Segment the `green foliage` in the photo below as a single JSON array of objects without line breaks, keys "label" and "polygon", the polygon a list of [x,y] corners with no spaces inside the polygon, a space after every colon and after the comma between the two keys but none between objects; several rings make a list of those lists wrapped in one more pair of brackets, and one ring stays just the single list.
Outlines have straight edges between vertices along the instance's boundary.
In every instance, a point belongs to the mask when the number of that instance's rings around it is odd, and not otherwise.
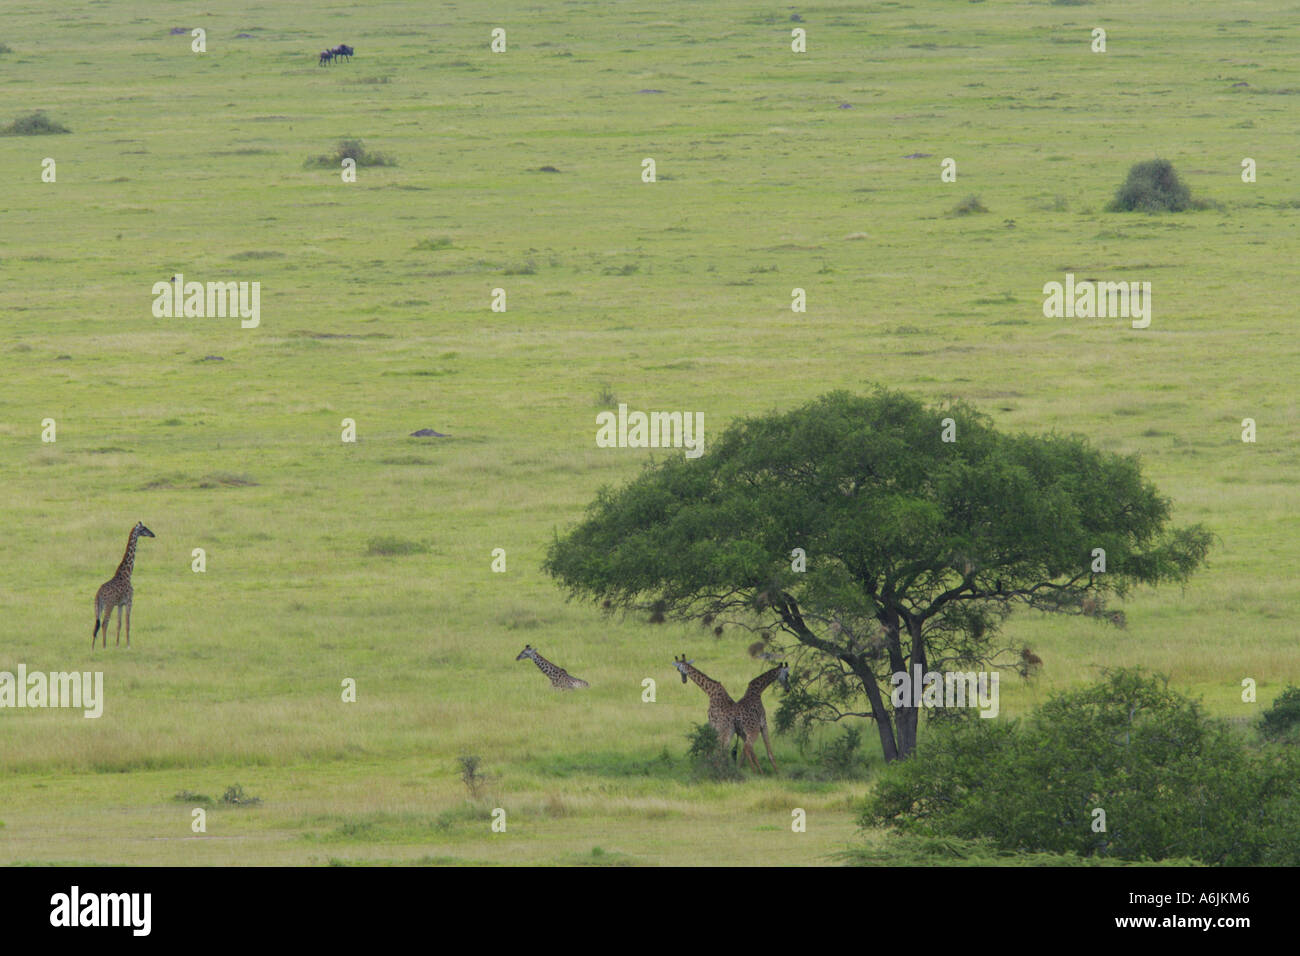
[{"label": "green foliage", "polygon": [[1260,731],[1268,739],[1278,741],[1294,736],[1296,728],[1300,726],[1300,688],[1293,685],[1286,688],[1274,701],[1269,710],[1263,713],[1260,720]]},{"label": "green foliage", "polygon": [[863,756],[860,752],[861,740],[861,731],[858,726],[844,725],[842,734],[833,738],[830,742],[822,747],[819,754],[821,764],[837,778],[850,778],[860,775],[864,766]]},{"label": "green foliage", "polygon": [[248,807],[261,805],[262,798],[246,794],[241,785],[236,784],[227,788],[220,799],[224,805]]},{"label": "green foliage", "polygon": [[338,143],[333,153],[309,158],[303,165],[309,168],[320,168],[339,169],[344,158],[353,159],[357,168],[397,166],[396,159],[386,154],[371,152],[365,148],[363,140],[357,139],[342,139]]},{"label": "green foliage", "polygon": [[[1116,670],[1094,685],[1055,696],[1024,724],[976,720],[950,725],[932,734],[919,759],[887,767],[860,817],[863,825],[886,825],[925,836],[988,839],[1001,851],[1070,853],[1135,861],[1190,857],[1212,865],[1300,864],[1300,799],[1296,795],[1300,758],[1294,749],[1250,750],[1221,722],[1205,717],[1198,703],[1168,690],[1161,680],[1136,670]],[[1107,831],[1093,832],[1094,810],[1105,810]]]},{"label": "green foliage", "polygon": [[72,131],[56,121],[52,120],[42,111],[36,111],[14,119],[12,123],[5,127],[0,127],[0,135],[36,135],[67,134]]},{"label": "green foliage", "polygon": [[[1000,849],[992,840],[985,838],[968,839],[926,836],[908,833],[892,832],[876,845],[854,848],[837,855],[848,866],[890,867],[978,866],[1015,867],[1085,867],[1130,865],[1124,861],[1099,857],[1084,857],[1076,853],[1016,852]],[[1198,866],[1200,862],[1189,858],[1172,858],[1153,865],[1170,866]]]},{"label": "green foliage", "polygon": [[972,195],[967,197],[956,205],[949,213],[950,216],[963,216],[972,214],[987,213],[989,210],[985,207],[977,196]]},{"label": "green foliage", "polygon": [[172,799],[178,802],[189,804],[197,804],[210,805],[214,803],[214,799],[206,795],[185,789],[183,789],[175,794]]},{"label": "green foliage", "polygon": [[380,536],[369,540],[367,554],[374,556],[399,556],[424,553],[428,551],[428,547],[422,543],[393,536]]},{"label": "green foliage", "polygon": [[[1082,437],[999,435],[985,417],[963,402],[932,409],[903,394],[880,389],[864,398],[837,391],[790,412],[742,420],[731,425],[699,460],[668,456],[619,490],[602,489],[581,525],[551,546],[544,568],[574,593],[629,604],[652,592],[671,610],[686,612],[702,593],[717,587],[744,588],[750,605],[771,586],[808,597],[809,603],[874,620],[887,585],[906,586],[912,599],[931,602],[967,577],[981,597],[993,593],[995,580],[1004,580],[1008,590],[1085,571],[1092,547],[1106,547],[1108,574],[1088,583],[1095,590],[1186,578],[1204,559],[1211,537],[1199,527],[1163,534],[1170,506],[1142,476],[1135,460],[1095,450]],[[793,573],[787,556],[791,540],[820,557],[803,573]],[[1073,593],[1035,601],[1043,609],[1065,609]],[[938,440],[946,417],[955,420],[958,442]]]},{"label": "green foliage", "polygon": [[688,754],[693,764],[697,776],[707,779],[721,781],[742,779],[743,775],[722,748],[715,728],[707,722],[696,727],[686,736],[690,743]]},{"label": "green foliage", "polygon": [[477,755],[463,755],[458,758],[461,779],[469,791],[471,798],[477,800],[480,796],[480,792],[487,779],[485,775],[479,772],[481,761]]},{"label": "green foliage", "polygon": [[1119,189],[1107,210],[1114,211],[1176,212],[1199,207],[1191,198],[1190,189],[1183,183],[1168,160],[1156,159],[1133,164],[1125,182]]}]

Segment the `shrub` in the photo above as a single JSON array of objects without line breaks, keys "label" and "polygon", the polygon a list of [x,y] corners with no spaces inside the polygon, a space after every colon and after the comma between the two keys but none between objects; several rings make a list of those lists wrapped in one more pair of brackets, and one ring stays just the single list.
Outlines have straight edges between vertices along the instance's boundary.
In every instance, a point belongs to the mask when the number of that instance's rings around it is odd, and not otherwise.
[{"label": "shrub", "polygon": [[738,780],[742,778],[739,768],[733,764],[721,747],[717,732],[710,724],[704,723],[694,728],[687,736],[691,744],[688,753],[694,764],[697,775],[714,780]]},{"label": "shrub", "polygon": [[52,120],[42,111],[37,111],[17,118],[8,126],[0,128],[0,135],[36,135],[67,134],[72,131],[56,121]]},{"label": "shrub", "polygon": [[462,755],[457,759],[460,766],[460,775],[472,798],[476,800],[480,798],[480,791],[487,779],[486,775],[479,772],[481,761],[477,755]]},{"label": "shrub", "polygon": [[1263,714],[1260,721],[1260,730],[1265,737],[1275,741],[1284,739],[1291,736],[1296,727],[1300,725],[1300,687],[1288,686],[1275,700],[1270,709]]},{"label": "shrub", "polygon": [[824,767],[837,777],[855,777],[862,768],[863,758],[860,752],[861,740],[861,730],[857,727],[845,725],[841,736],[835,738],[820,750],[820,759]]},{"label": "shrub", "polygon": [[173,800],[184,803],[210,805],[214,803],[213,799],[207,795],[185,789],[180,791],[173,796]]},{"label": "shrub", "polygon": [[1176,212],[1204,206],[1192,201],[1189,188],[1181,181],[1169,160],[1156,159],[1133,164],[1125,181],[1106,210],[1117,211]]},{"label": "shrub", "polygon": [[[1300,773],[1300,750],[1293,748],[1250,749],[1221,722],[1204,716],[1198,703],[1168,690],[1161,680],[1136,670],[1117,670],[1098,683],[1054,697],[1026,722],[974,720],[936,727],[929,742],[910,760],[886,767],[861,816],[863,825],[887,824],[918,835],[990,840],[1001,851],[1066,853],[1139,861],[1187,857],[1213,865],[1300,865],[1300,798],[1295,792]],[[1096,809],[1105,810],[1105,831],[1093,832]]]},{"label": "shrub", "polygon": [[241,785],[236,784],[227,788],[220,801],[229,806],[256,806],[262,803],[261,798],[246,794]]},{"label": "shrub", "polygon": [[398,556],[422,553],[428,550],[427,546],[419,542],[409,540],[391,536],[371,538],[368,544],[368,554],[372,556]]},{"label": "shrub", "polygon": [[967,197],[959,203],[951,210],[949,215],[954,216],[961,216],[982,213],[986,213],[989,211],[982,203],[978,197],[973,195]]},{"label": "shrub", "polygon": [[310,158],[303,164],[307,167],[338,169],[345,158],[349,158],[355,161],[357,167],[390,166],[397,166],[396,159],[386,154],[369,152],[361,139],[344,139],[339,141],[333,153]]}]

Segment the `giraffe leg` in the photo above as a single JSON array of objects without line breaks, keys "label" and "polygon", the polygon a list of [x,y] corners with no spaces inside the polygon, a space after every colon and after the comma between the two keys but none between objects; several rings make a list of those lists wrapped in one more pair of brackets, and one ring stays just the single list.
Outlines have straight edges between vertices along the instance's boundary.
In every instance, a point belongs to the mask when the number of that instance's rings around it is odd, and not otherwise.
[{"label": "giraffe leg", "polygon": [[123,605],[118,605],[117,612],[117,634],[115,644],[115,646],[120,646],[123,618]]},{"label": "giraffe leg", "polygon": [[95,626],[92,632],[92,651],[93,651],[100,628],[101,618],[101,608],[97,599],[95,606]]},{"label": "giraffe leg", "polygon": [[756,735],[750,734],[745,736],[744,747],[744,753],[749,763],[757,773],[762,773],[761,767],[758,763],[752,745],[752,740],[756,739]]},{"label": "giraffe leg", "polygon": [[774,762],[767,726],[764,723],[760,728],[770,762],[775,773],[780,773]]},{"label": "giraffe leg", "polygon": [[[126,625],[127,647],[130,648],[130,618],[131,604],[125,605],[126,617]],[[770,754],[770,747],[769,752]]]}]

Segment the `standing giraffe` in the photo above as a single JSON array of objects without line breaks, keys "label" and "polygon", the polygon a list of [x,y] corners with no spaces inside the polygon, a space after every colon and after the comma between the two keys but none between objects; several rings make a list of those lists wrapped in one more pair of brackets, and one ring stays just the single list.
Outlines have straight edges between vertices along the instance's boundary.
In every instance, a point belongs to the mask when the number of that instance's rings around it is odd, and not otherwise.
[{"label": "standing giraffe", "polygon": [[736,722],[744,747],[744,754],[756,771],[761,772],[752,745],[761,732],[769,759],[774,771],[779,773],[774,761],[769,739],[765,713],[761,700],[762,692],[775,681],[780,680],[783,687],[788,688],[788,663],[782,663],[752,680],[748,686],[746,693],[736,705]]},{"label": "standing giraffe", "polygon": [[115,607],[118,611],[118,632],[115,646],[120,644],[123,615],[125,611],[128,649],[130,645],[130,616],[133,594],[131,579],[138,537],[156,537],[141,521],[131,530],[125,553],[113,577],[98,589],[95,599],[95,628],[92,634],[92,651],[101,626],[101,615],[104,636],[102,646],[106,648],[107,630]]},{"label": "standing giraffe", "polygon": [[738,722],[737,704],[726,691],[722,684],[693,667],[693,661],[686,661],[684,653],[680,659],[674,658],[673,665],[681,674],[683,684],[687,683],[688,678],[703,690],[709,698],[708,721],[717,734],[719,750],[724,750],[735,734],[742,732]]},{"label": "standing giraffe", "polygon": [[531,658],[537,666],[549,679],[553,688],[564,690],[570,690],[589,687],[588,682],[572,676],[564,669],[545,659],[530,645],[526,645],[525,649],[516,657],[517,661],[527,658]]}]

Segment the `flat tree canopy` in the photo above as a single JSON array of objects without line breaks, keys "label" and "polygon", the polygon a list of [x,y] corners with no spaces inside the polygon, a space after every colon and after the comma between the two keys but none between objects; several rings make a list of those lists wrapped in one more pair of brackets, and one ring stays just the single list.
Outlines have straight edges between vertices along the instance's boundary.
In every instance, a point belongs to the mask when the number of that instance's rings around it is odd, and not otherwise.
[{"label": "flat tree canopy", "polygon": [[878,389],[865,397],[835,391],[795,410],[735,421],[700,458],[670,457],[654,462],[624,488],[601,490],[581,523],[551,545],[544,568],[574,597],[599,601],[610,611],[651,611],[656,619],[695,620],[748,630],[796,659],[791,689],[777,717],[778,728],[852,716],[874,718],[886,759],[908,756],[915,748],[918,708],[890,703],[891,675],[1011,663],[1023,670],[1034,657],[998,641],[999,625],[1016,606],[1089,616],[1123,625],[1123,615],[1106,609],[1106,598],[1125,595],[1133,585],[1185,580],[1206,558],[1212,535],[1200,526],[1168,528],[1170,503],[1141,475],[1137,459],[1101,452],[1078,436],[1000,434],[986,417],[961,401],[933,409],[901,393]]}]

